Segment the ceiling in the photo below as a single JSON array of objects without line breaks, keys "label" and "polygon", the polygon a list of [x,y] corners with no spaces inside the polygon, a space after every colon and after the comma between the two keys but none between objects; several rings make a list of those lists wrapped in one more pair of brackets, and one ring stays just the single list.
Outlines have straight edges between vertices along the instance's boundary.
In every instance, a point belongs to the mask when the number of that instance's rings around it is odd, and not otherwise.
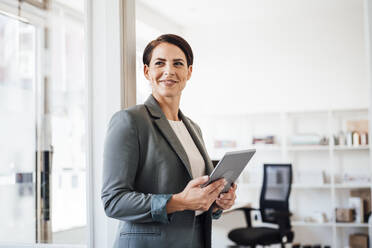
[{"label": "ceiling", "polygon": [[280,18],[300,16],[306,14],[314,18],[325,13],[332,15],[332,11],[343,11],[348,12],[353,11],[353,8],[359,8],[362,0],[233,0],[229,1],[223,0],[189,0],[185,1],[163,0],[139,0],[140,3],[181,26],[187,29],[199,25],[203,25],[214,24],[222,22],[241,22],[264,19],[268,17],[273,18],[277,17]]}]

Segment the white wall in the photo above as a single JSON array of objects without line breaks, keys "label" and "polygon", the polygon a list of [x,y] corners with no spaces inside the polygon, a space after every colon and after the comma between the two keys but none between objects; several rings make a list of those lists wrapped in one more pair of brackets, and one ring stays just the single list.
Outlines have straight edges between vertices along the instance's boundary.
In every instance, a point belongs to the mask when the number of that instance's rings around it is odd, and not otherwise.
[{"label": "white wall", "polygon": [[184,30],[194,50],[195,56],[194,72],[183,97],[183,108],[189,113],[211,112],[220,113],[235,113],[287,110],[301,110],[339,108],[368,107],[368,85],[366,75],[366,54],[364,42],[363,0],[342,1],[338,5],[334,0],[326,1],[293,1],[293,11],[279,11],[274,16],[272,11],[247,19],[243,22],[222,23],[216,19],[215,24],[198,25]]}]

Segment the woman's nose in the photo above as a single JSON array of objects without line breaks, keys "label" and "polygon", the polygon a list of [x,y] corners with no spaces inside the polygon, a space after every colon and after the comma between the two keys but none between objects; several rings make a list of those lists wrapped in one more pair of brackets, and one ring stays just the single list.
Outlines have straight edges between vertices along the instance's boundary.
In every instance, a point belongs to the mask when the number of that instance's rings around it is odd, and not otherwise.
[{"label": "woman's nose", "polygon": [[164,69],[164,74],[169,75],[173,75],[174,73],[174,68],[170,65],[169,64],[165,66]]}]

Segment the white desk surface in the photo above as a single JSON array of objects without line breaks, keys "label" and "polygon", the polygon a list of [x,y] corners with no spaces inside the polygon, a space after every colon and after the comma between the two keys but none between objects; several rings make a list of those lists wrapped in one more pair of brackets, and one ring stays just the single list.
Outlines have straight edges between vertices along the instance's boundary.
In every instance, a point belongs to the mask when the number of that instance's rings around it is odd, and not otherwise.
[{"label": "white desk surface", "polygon": [[239,208],[246,207],[251,207],[251,203],[245,202],[236,202],[230,209],[226,210],[224,210],[222,214],[226,214],[231,212]]}]

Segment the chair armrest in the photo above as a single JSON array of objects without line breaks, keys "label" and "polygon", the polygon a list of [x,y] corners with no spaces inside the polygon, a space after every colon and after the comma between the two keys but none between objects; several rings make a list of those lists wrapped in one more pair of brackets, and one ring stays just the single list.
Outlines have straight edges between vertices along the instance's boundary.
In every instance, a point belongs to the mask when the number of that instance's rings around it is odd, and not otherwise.
[{"label": "chair armrest", "polygon": [[260,209],[248,207],[241,207],[243,208],[238,208],[235,210],[240,210],[244,211],[245,219],[246,219],[247,227],[252,227],[252,223],[250,213],[252,211],[260,211]]}]

